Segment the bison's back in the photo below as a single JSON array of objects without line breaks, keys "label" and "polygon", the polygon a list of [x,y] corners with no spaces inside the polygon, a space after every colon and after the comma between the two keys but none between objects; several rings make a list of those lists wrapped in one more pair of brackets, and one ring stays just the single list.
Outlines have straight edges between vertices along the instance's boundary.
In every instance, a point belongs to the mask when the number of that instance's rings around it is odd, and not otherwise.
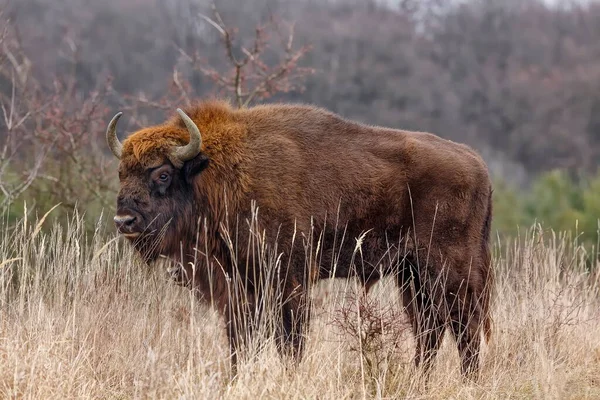
[{"label": "bison's back", "polygon": [[338,205],[355,219],[368,219],[375,223],[382,223],[373,219],[383,210],[394,215],[379,215],[380,218],[398,220],[399,215],[404,214],[411,203],[428,212],[437,201],[439,208],[455,207],[473,195],[484,195],[490,186],[485,165],[479,156],[466,146],[442,139],[432,134],[373,127],[348,121],[332,113],[310,106],[264,106],[247,110],[248,128],[249,172],[252,177],[252,193],[265,207],[280,210],[289,217],[305,218],[338,212]]}]

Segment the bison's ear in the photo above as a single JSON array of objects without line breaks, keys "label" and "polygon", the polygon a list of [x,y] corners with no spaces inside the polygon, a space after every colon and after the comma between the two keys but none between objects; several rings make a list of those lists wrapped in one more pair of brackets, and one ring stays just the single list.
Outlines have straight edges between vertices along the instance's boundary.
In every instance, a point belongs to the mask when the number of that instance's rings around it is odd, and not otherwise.
[{"label": "bison's ear", "polygon": [[184,163],[182,170],[185,178],[188,183],[191,183],[196,175],[198,174],[207,167],[209,162],[209,158],[205,155],[203,153],[199,153],[196,157]]}]

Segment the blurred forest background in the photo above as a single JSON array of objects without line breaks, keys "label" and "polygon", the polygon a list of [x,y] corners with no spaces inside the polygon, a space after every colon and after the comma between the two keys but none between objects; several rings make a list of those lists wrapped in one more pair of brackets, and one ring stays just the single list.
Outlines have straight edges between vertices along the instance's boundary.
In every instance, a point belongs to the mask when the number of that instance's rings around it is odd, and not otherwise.
[{"label": "blurred forest background", "polygon": [[366,123],[429,132],[474,146],[487,160],[495,181],[495,226],[499,234],[513,234],[537,221],[554,230],[572,230],[579,240],[597,245],[600,210],[600,2],[587,1],[497,0],[446,1],[440,0],[216,0],[217,15],[207,0],[15,0],[4,3],[0,17],[0,134],[0,198],[12,219],[37,208],[42,213],[59,203],[56,219],[78,208],[85,211],[90,221],[112,213],[117,185],[116,163],[104,142],[105,126],[117,110],[126,113],[119,128],[121,137],[146,124],[161,121],[178,107],[197,98],[218,95],[247,104],[269,101],[309,102]]}]

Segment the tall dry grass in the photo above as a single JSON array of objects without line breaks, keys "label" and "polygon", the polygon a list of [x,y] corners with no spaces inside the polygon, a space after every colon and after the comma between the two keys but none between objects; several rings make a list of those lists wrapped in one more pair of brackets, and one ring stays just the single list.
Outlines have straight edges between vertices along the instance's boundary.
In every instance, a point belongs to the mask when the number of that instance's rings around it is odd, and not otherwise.
[{"label": "tall dry grass", "polygon": [[[65,229],[55,225],[49,234],[39,229],[39,221],[22,221],[14,226],[2,225],[0,248],[0,398],[209,398],[314,398],[325,399],[366,398],[432,398],[437,399],[522,398],[565,399],[600,398],[600,330],[597,273],[587,273],[584,251],[567,237],[545,234],[534,228],[517,240],[495,244],[496,298],[493,309],[495,323],[493,340],[483,350],[482,374],[478,384],[461,381],[458,353],[448,334],[428,385],[424,385],[412,367],[413,341],[405,320],[400,317],[393,335],[383,333],[384,345],[357,351],[358,335],[339,329],[342,315],[350,316],[357,289],[355,281],[323,281],[314,292],[315,310],[304,361],[293,371],[283,367],[271,340],[251,361],[241,364],[237,381],[228,381],[228,349],[222,321],[210,307],[197,302],[189,291],[170,283],[164,268],[143,266],[119,238],[106,239],[101,225],[94,236],[86,237],[82,219],[75,215]],[[395,287],[389,279],[378,283],[369,294],[369,302],[388,314],[400,306]]]}]

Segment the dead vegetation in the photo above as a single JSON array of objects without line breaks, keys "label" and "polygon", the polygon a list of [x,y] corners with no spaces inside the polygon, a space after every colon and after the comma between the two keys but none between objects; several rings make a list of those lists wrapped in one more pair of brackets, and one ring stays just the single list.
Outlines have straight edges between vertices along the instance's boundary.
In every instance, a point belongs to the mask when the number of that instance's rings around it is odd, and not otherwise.
[{"label": "dead vegetation", "polygon": [[398,292],[393,282],[385,280],[374,286],[366,298],[354,281],[323,281],[314,292],[315,317],[308,340],[306,358],[294,372],[282,367],[272,339],[241,365],[237,381],[228,382],[228,350],[221,319],[208,305],[197,302],[189,291],[170,283],[165,270],[142,265],[118,239],[104,240],[99,225],[95,237],[86,237],[81,218],[74,216],[66,229],[56,224],[49,233],[39,229],[39,221],[21,221],[17,226],[3,226],[0,247],[0,398],[304,398],[561,398],[597,398],[600,394],[597,378],[600,368],[600,324],[598,318],[598,275],[587,271],[582,251],[565,237],[543,240],[538,230],[532,229],[524,240],[496,245],[497,284],[494,311],[495,323],[493,339],[484,349],[481,380],[476,384],[461,381],[458,354],[450,336],[446,338],[428,386],[422,384],[412,365],[414,345],[406,320],[399,310]]}]

